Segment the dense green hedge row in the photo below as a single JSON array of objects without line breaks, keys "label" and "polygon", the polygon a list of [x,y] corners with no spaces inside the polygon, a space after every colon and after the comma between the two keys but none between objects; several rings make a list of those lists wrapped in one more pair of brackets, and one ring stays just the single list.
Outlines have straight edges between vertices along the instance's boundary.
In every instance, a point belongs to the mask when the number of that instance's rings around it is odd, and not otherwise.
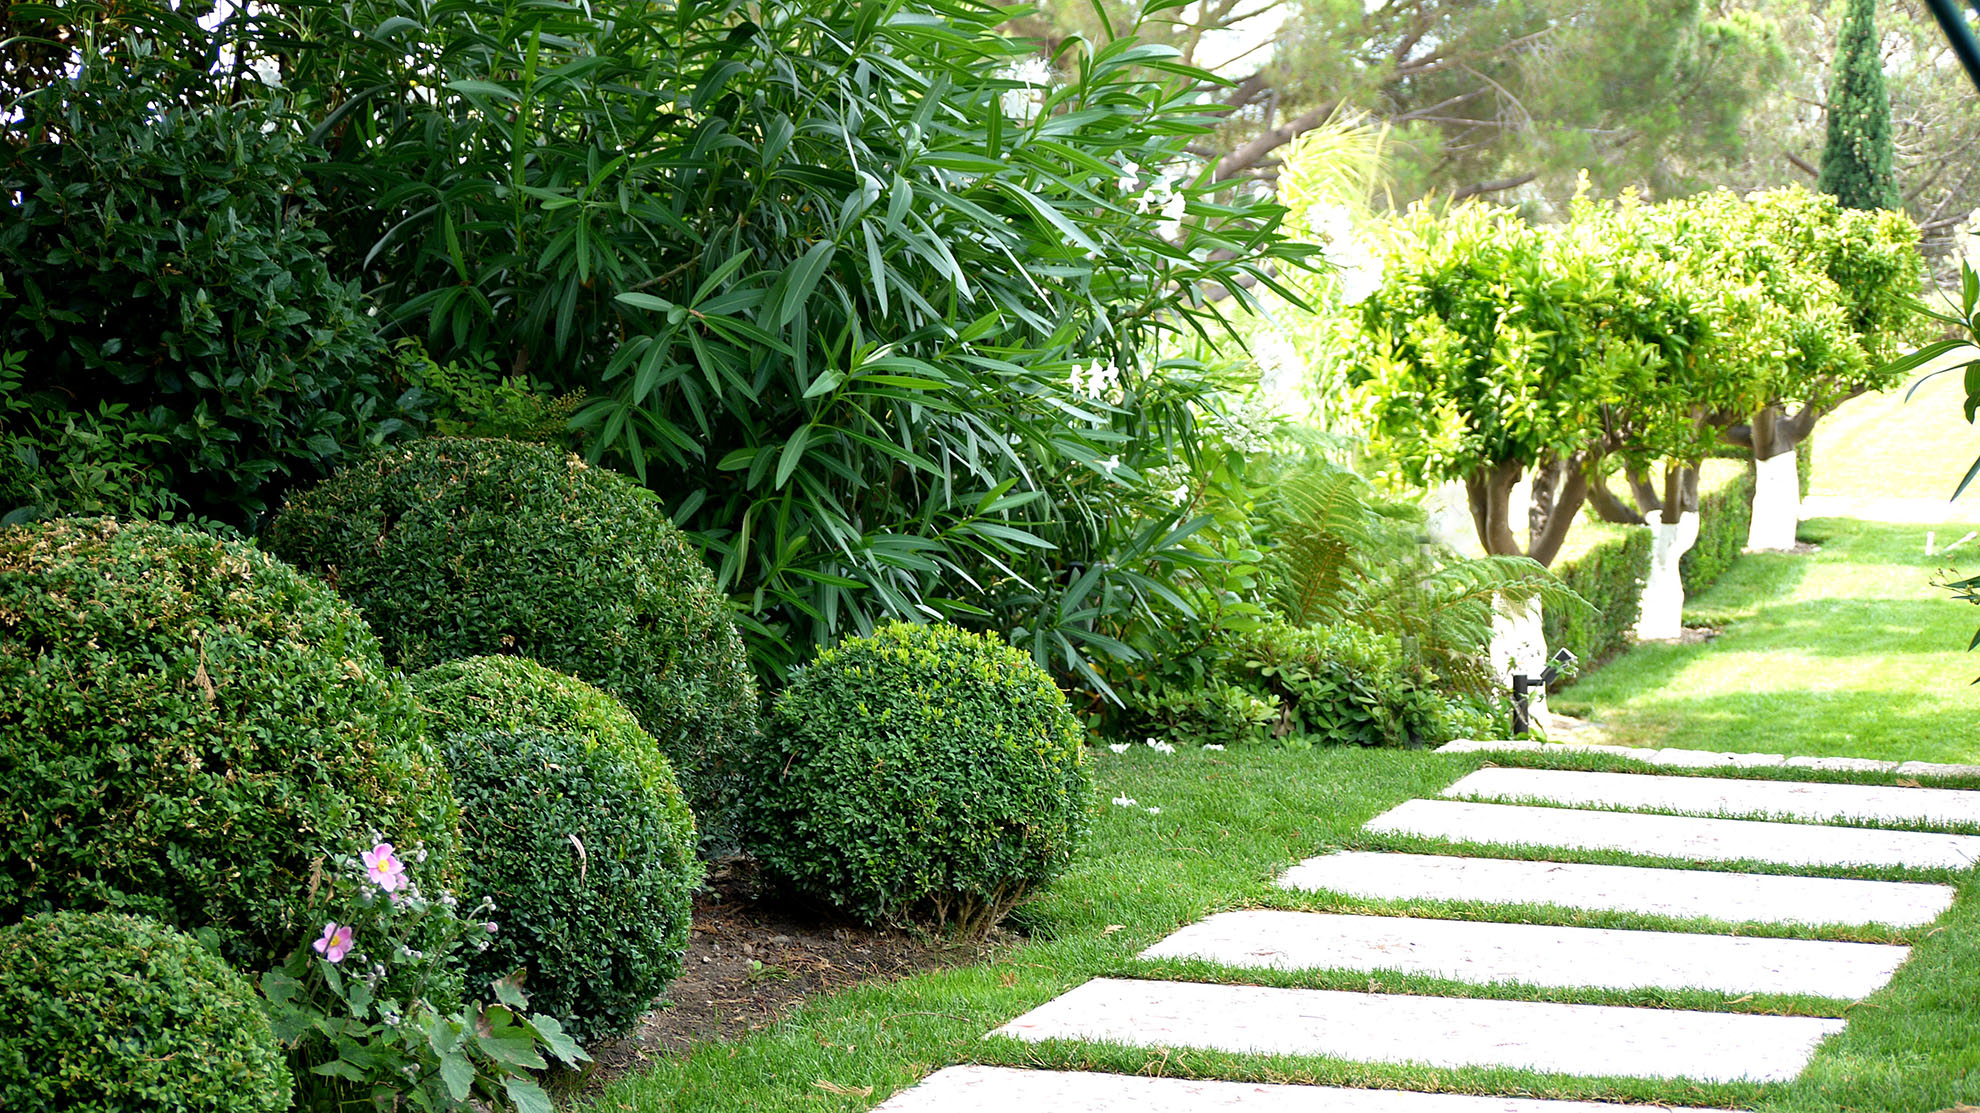
[{"label": "dense green hedge row", "polygon": [[1694,596],[1717,581],[1730,567],[1745,546],[1751,521],[1755,481],[1751,469],[1744,469],[1736,473],[1721,486],[1701,495],[1699,502],[1700,529],[1696,544],[1680,559],[1680,577],[1687,597]]},{"label": "dense green hedge row", "polygon": [[1569,648],[1582,662],[1592,662],[1626,647],[1639,615],[1641,590],[1650,564],[1651,534],[1644,528],[1581,522],[1576,529],[1599,532],[1604,536],[1572,559],[1559,562],[1552,569],[1566,586],[1591,604],[1591,608],[1545,608],[1542,625],[1549,648]]}]

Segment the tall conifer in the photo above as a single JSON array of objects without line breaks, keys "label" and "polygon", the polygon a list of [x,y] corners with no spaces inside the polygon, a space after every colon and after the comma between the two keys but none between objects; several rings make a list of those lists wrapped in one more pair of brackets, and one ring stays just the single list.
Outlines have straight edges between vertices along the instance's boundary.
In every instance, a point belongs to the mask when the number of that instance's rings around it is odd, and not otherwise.
[{"label": "tall conifer", "polygon": [[1875,0],[1849,0],[1829,86],[1826,142],[1822,158],[1818,188],[1835,196],[1843,206],[1861,209],[1902,209],[1902,199],[1895,182],[1889,102],[1875,22]]}]

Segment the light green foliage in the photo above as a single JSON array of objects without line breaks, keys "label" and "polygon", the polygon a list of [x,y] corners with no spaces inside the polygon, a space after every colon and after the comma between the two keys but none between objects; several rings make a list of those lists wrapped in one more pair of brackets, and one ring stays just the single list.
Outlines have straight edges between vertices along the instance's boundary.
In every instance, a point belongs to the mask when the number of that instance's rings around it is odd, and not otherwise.
[{"label": "light green foliage", "polygon": [[517,978],[470,981],[465,1003],[460,1003],[462,953],[485,953],[500,924],[482,919],[494,911],[487,899],[463,907],[451,892],[404,883],[388,894],[364,858],[337,854],[325,861],[313,907],[323,925],[318,944],[298,947],[281,967],[264,973],[260,982],[274,1034],[286,1050],[297,1080],[299,1113],[345,1113],[353,1108],[416,1109],[429,1113],[553,1113],[549,1098],[531,1072],[547,1068],[546,1056],[570,1068],[590,1059],[553,1017],[528,1012]]},{"label": "light green foliage", "polygon": [[400,373],[415,386],[434,396],[429,405],[433,431],[446,436],[494,437],[565,444],[576,439],[569,431],[570,420],[585,401],[581,390],[549,398],[539,384],[522,375],[502,376],[487,366],[470,366],[454,363],[442,365],[427,357],[417,341],[403,340],[396,345],[400,358]]},{"label": "light green foliage", "polygon": [[547,446],[497,439],[429,438],[381,451],[293,498],[265,533],[270,550],[324,576],[365,614],[391,660],[407,670],[487,654],[521,654],[589,681],[620,699],[668,755],[704,825],[719,826],[734,798],[734,752],[755,729],[758,696],[728,607],[696,550],[644,491],[623,477]]},{"label": "light green foliage", "polygon": [[118,914],[65,912],[38,915],[0,930],[0,1108],[15,1110],[86,1110],[90,1113],[282,1113],[290,1108],[293,1084],[251,984],[193,937],[147,918]]},{"label": "light green foliage", "polygon": [[980,935],[1068,866],[1089,824],[1093,802],[1081,728],[1051,678],[1021,653],[993,638],[941,625],[892,624],[827,650],[792,676],[751,763],[755,792],[744,835],[757,858],[796,889],[871,923],[923,914],[966,935]]},{"label": "light green foliage", "polygon": [[406,848],[423,843],[433,854],[417,875],[436,881],[454,844],[456,810],[410,694],[356,611],[322,584],[250,546],[178,527],[83,518],[0,529],[0,769],[0,810],[9,817],[0,849],[0,919],[51,909],[107,909],[152,915],[188,930],[213,928],[229,957],[248,970],[264,970],[303,942],[314,869],[323,854],[351,849],[372,830],[391,830]]},{"label": "light green foliage", "polygon": [[199,103],[212,76],[151,41],[91,42],[74,76],[24,99],[18,119],[0,111],[0,197],[8,198],[0,248],[6,300],[0,300],[0,350],[22,353],[0,410],[0,513],[20,518],[79,513],[193,513],[249,528],[289,484],[320,475],[354,450],[409,431],[420,415],[402,407],[378,331],[356,291],[325,263],[320,199],[305,175],[314,153],[298,141],[278,108],[249,98],[238,104]]},{"label": "light green foliage", "polygon": [[1884,46],[1876,30],[1876,0],[1848,0],[1833,66],[1827,100],[1827,136],[1822,155],[1818,187],[1846,208],[1903,210],[1903,203],[1893,171],[1893,144],[1890,101],[1884,78]]},{"label": "light green foliage", "polygon": [[1629,645],[1631,635],[1640,615],[1642,588],[1650,567],[1651,535],[1646,529],[1597,523],[1581,523],[1572,550],[1565,551],[1553,569],[1562,582],[1590,605],[1583,612],[1544,607],[1542,617],[1545,645],[1572,650],[1581,661],[1594,663]]},{"label": "light green foliage", "polygon": [[678,972],[701,868],[695,856],[697,830],[670,767],[651,736],[609,694],[520,657],[482,657],[437,665],[413,677],[414,690],[452,774],[463,812],[464,889],[495,898],[503,927],[489,949],[468,957],[469,984],[479,984],[522,968],[537,1008],[559,1018],[582,1043],[624,1033]]}]

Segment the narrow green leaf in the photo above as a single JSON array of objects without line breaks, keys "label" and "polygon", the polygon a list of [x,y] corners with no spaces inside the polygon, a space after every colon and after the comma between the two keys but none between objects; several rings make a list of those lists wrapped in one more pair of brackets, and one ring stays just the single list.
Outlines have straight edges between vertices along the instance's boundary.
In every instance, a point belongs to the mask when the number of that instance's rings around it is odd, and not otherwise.
[{"label": "narrow green leaf", "polygon": [[773,483],[773,489],[782,489],[793,471],[802,460],[812,432],[812,426],[806,425],[798,428],[784,445],[780,455]]}]

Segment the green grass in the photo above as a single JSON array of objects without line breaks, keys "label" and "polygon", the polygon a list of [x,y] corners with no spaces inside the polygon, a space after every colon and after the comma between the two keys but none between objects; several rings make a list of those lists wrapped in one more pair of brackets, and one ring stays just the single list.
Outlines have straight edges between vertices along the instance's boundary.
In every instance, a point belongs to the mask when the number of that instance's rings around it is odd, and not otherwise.
[{"label": "green grass", "polygon": [[[865,1110],[938,1068],[962,1062],[1471,1093],[1733,1106],[1791,1113],[1907,1113],[1980,1099],[1980,1070],[1967,1077],[1980,1045],[1980,890],[1964,878],[1959,905],[1933,928],[1822,930],[1685,921],[1539,906],[1496,907],[1446,902],[1369,902],[1326,893],[1284,893],[1269,882],[1287,864],[1327,849],[1408,843],[1362,835],[1360,824],[1406,798],[1431,795],[1484,762],[1482,756],[1380,751],[1198,751],[1165,757],[1139,747],[1125,755],[1096,754],[1100,798],[1134,797],[1134,809],[1104,804],[1090,845],[1071,873],[1017,917],[1028,938],[980,964],[815,998],[784,1023],[740,1041],[704,1045],[578,1104],[607,1113],[707,1110]],[[1826,1045],[1802,1080],[1791,1084],[1705,1084],[1569,1076],[1494,1069],[1454,1069],[1061,1042],[1036,1045],[983,1037],[989,1030],[1091,978],[1100,976],[1162,976],[1373,992],[1416,993],[1850,1017],[1849,1031]],[[1145,962],[1134,957],[1140,949],[1210,912],[1253,906],[1913,943],[1915,955],[1892,984],[1864,1002],[1770,995],[1743,998],[1693,991],[1575,991],[1510,984],[1472,986],[1392,972],[1258,972],[1198,962]],[[1859,876],[1887,876],[1881,871],[1830,871]],[[1621,856],[1596,854],[1583,860],[1624,861]]]},{"label": "green grass", "polygon": [[1723,626],[1722,636],[1702,645],[1638,645],[1562,691],[1551,703],[1558,712],[1592,717],[1612,742],[1719,750],[1951,762],[1980,762],[1980,694],[1968,685],[1980,671],[1980,656],[1964,653],[1980,613],[1931,585],[1946,563],[1923,553],[1925,527],[1828,519],[1805,523],[1801,532],[1823,546],[1810,555],[1756,554],[1742,558],[1716,586],[1687,603],[1687,623]]},{"label": "green grass", "polygon": [[[1947,498],[1976,454],[1980,454],[1980,431],[1965,421],[1960,407],[1965,393],[1958,374],[1943,374],[1923,384],[1908,402],[1905,397],[1908,386],[1883,394],[1863,396],[1846,403],[1817,424],[1810,494],[1873,497]],[[1940,361],[1939,366],[1951,366],[1961,358],[1956,354]]]}]

